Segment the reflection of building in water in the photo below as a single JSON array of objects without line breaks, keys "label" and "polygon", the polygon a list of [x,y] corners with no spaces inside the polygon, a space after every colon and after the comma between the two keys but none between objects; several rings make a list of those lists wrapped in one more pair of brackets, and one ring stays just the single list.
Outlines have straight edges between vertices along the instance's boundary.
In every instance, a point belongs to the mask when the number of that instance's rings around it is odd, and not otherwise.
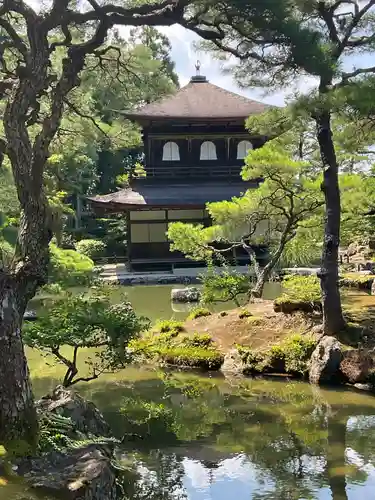
[{"label": "reflection of building in water", "polygon": [[[259,179],[244,183],[240,175],[248,150],[261,147],[265,143],[266,137],[249,133],[245,128],[245,120],[251,115],[262,113],[267,109],[266,105],[227,91],[208,82],[204,76],[197,74],[189,83],[174,95],[135,111],[124,113],[125,117],[139,124],[142,128],[145,159],[145,177],[132,178],[129,187],[110,194],[91,198],[91,205],[96,212],[113,213],[126,213],[128,221],[127,246],[129,267],[134,270],[168,270],[176,265],[187,266],[197,266],[194,262],[186,259],[180,252],[170,252],[166,234],[169,222],[180,221],[207,226],[212,223],[205,208],[207,202],[226,200],[239,195],[248,189],[257,187]],[[248,256],[237,251],[228,256],[238,261],[248,261]]]}]

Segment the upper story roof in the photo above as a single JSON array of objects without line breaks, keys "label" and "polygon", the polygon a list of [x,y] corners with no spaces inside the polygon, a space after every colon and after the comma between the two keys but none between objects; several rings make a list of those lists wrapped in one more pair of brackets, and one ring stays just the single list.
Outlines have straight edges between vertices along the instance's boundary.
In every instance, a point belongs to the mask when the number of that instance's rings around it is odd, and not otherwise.
[{"label": "upper story roof", "polygon": [[211,119],[215,120],[226,119],[246,119],[249,115],[259,114],[267,110],[269,106],[265,104],[239,95],[219,87],[208,82],[204,76],[197,75],[191,79],[188,85],[178,90],[176,94],[166,97],[159,101],[147,105],[137,110],[125,114],[129,119],[138,120],[187,119],[202,120]]}]

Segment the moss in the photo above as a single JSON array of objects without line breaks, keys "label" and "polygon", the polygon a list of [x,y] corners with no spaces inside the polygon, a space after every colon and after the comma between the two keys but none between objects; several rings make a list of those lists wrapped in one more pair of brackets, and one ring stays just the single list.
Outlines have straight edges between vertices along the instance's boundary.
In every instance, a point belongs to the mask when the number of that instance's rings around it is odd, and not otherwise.
[{"label": "moss", "polygon": [[211,315],[212,314],[211,311],[206,308],[194,308],[190,313],[187,318],[189,320],[193,320],[202,317],[206,317]]},{"label": "moss", "polygon": [[255,351],[243,346],[238,346],[237,348],[243,361],[246,366],[245,373],[285,373],[293,375],[304,375],[307,371],[309,362],[311,355],[317,344],[315,340],[309,337],[297,334],[286,339],[281,343],[273,346],[268,349],[259,351]]},{"label": "moss", "polygon": [[342,287],[356,288],[362,290],[371,290],[372,284],[374,280],[374,276],[372,275],[357,273],[345,273],[340,276],[339,282],[339,286]]},{"label": "moss", "polygon": [[179,336],[171,335],[171,331],[157,335],[148,335],[140,339],[135,340],[128,345],[136,355],[141,355],[147,358],[170,365],[202,368],[206,370],[218,370],[224,361],[223,355],[216,347],[209,335],[196,333],[192,336]]},{"label": "moss", "polygon": [[252,313],[250,311],[243,309],[245,310],[242,310],[239,314],[239,318],[241,319],[248,318],[252,316]]},{"label": "moss", "polygon": [[219,314],[220,317],[224,317],[228,316],[228,313],[225,311],[221,311]]}]

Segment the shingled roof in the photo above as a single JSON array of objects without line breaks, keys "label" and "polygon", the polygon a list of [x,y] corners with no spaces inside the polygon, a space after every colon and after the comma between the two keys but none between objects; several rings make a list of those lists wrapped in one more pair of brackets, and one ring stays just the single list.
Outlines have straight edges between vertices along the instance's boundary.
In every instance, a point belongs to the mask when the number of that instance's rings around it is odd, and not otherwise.
[{"label": "shingled roof", "polygon": [[192,78],[189,84],[179,90],[176,94],[164,98],[160,101],[149,104],[138,110],[130,112],[124,115],[131,119],[164,119],[168,118],[181,119],[200,119],[211,118],[209,119],[235,118],[244,119],[251,115],[261,113],[267,110],[269,106],[260,102],[249,99],[221,88],[208,82],[205,77],[197,76]]}]

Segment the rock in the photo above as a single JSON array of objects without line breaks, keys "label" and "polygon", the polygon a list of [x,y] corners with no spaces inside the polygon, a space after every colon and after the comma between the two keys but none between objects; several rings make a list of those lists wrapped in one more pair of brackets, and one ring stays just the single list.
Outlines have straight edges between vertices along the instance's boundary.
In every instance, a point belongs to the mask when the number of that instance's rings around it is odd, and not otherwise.
[{"label": "rock", "polygon": [[342,352],[342,359],[340,365],[340,371],[349,382],[353,384],[365,382],[368,378],[370,372],[374,366],[374,362],[372,356],[367,352],[362,350],[353,349]]},{"label": "rock", "polygon": [[51,395],[46,396],[37,402],[37,408],[39,412],[49,412],[58,414],[65,417],[70,417],[75,424],[77,430],[83,433],[93,434],[97,436],[109,437],[111,434],[110,428],[99,411],[93,403],[84,399],[78,394],[73,391],[68,390],[58,385]]},{"label": "rock", "polygon": [[245,367],[245,363],[244,363],[240,354],[237,349],[233,349],[226,353],[224,360],[220,370],[224,373],[233,374],[243,374]]},{"label": "rock", "polygon": [[346,253],[348,256],[352,256],[358,253],[358,244],[356,243],[350,243],[346,251]]},{"label": "rock", "polygon": [[375,295],[375,280],[374,280],[371,287],[371,295]]},{"label": "rock", "polygon": [[36,321],[37,319],[37,315],[36,311],[32,310],[26,310],[23,317],[24,321]]},{"label": "rock", "polygon": [[171,292],[171,300],[174,302],[188,303],[189,302],[199,302],[199,301],[201,297],[201,293],[199,289],[195,287],[185,287],[187,288],[179,289],[172,289]]},{"label": "rock", "polygon": [[341,349],[338,341],[334,337],[326,336],[319,343],[311,356],[309,370],[309,377],[310,383],[318,384],[322,383],[333,382],[339,378],[339,369],[342,356]]},{"label": "rock", "polygon": [[111,464],[111,459],[113,452],[107,445],[90,444],[81,448],[72,450],[68,452],[52,452],[40,457],[22,460],[18,467],[18,472],[31,487],[67,500],[117,500],[116,472]]},{"label": "rock", "polygon": [[370,392],[373,392],[374,390],[373,386],[371,384],[367,383],[356,383],[355,385],[354,383],[354,388],[358,389],[359,390]]},{"label": "rock", "polygon": [[304,301],[289,299],[282,297],[280,297],[274,300],[274,311],[278,313],[281,312],[285,314],[291,314],[295,312],[299,311],[307,313],[320,312],[322,311],[322,306],[321,302],[317,301],[312,302],[308,301]]}]

